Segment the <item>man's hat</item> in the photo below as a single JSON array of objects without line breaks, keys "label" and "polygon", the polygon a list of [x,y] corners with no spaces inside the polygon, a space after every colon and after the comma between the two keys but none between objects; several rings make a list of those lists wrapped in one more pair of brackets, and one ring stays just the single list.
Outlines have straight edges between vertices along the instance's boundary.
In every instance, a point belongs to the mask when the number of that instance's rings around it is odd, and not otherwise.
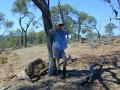
[{"label": "man's hat", "polygon": [[62,26],[64,25],[62,21],[58,21],[57,24],[57,25]]},{"label": "man's hat", "polygon": [[60,24],[58,25],[60,26],[64,26],[64,24],[62,23]]}]

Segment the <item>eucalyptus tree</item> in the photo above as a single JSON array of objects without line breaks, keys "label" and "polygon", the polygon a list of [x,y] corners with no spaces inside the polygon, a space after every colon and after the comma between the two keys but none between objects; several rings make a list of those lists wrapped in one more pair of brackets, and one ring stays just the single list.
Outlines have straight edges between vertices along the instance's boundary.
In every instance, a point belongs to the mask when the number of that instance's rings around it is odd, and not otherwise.
[{"label": "eucalyptus tree", "polygon": [[0,25],[4,23],[5,18],[5,14],[0,12]]},{"label": "eucalyptus tree", "polygon": [[[1,46],[0,44],[1,48],[5,48],[10,45],[7,41],[9,41],[9,33],[8,32],[12,31],[10,30],[14,25],[13,21],[7,20],[5,19],[5,15],[2,13],[0,13],[0,31],[4,32],[0,35],[1,42],[0,40],[0,42]],[[7,35],[6,33],[7,31]],[[6,35],[5,36],[5,34],[6,34]]]},{"label": "eucalyptus tree", "polygon": [[88,21],[88,27],[96,30],[97,32],[98,39],[100,40],[101,35],[100,34],[100,24],[98,29],[97,27],[97,21],[95,17],[93,16],[89,16]]},{"label": "eucalyptus tree", "polygon": [[112,42],[112,37],[114,33],[113,34],[113,30],[117,28],[117,26],[113,23],[108,23],[105,27],[105,31],[107,35],[109,45],[110,44],[112,44],[113,40]]},{"label": "eucalyptus tree", "polygon": [[120,29],[120,19],[119,15],[120,5],[120,0],[102,0],[105,1],[108,5],[109,3],[109,5],[111,8],[114,14],[114,16],[110,17],[110,22],[112,22],[112,20],[116,20],[119,21],[119,31]]},{"label": "eucalyptus tree", "polygon": [[83,36],[84,37],[93,30],[90,29],[92,28],[86,27],[85,27],[81,29],[81,33]]},{"label": "eucalyptus tree", "polygon": [[0,13],[0,31],[1,29],[4,30],[2,34],[1,33],[0,37],[4,35],[7,31],[9,29],[13,27],[14,25],[13,21],[7,20],[5,19],[5,15],[2,13]]},{"label": "eucalyptus tree", "polygon": [[28,43],[30,44],[34,44],[36,42],[35,37],[35,31],[32,27],[31,29],[28,33]]},{"label": "eucalyptus tree", "polygon": [[[42,16],[44,27],[45,32],[46,36],[46,40],[48,49],[49,57],[49,67],[48,74],[50,75],[54,75],[54,74],[56,71],[56,63],[54,58],[53,57],[52,47],[53,41],[53,37],[49,32],[50,29],[53,28],[51,17],[49,6],[50,1],[48,0],[16,0],[13,5],[13,13],[15,13],[19,14],[19,22],[21,29],[22,29],[22,33],[21,37],[22,35],[21,40],[23,44],[23,40],[22,37],[24,36],[22,36],[24,32],[24,28],[22,27],[21,27],[22,25],[22,23],[21,23],[24,17],[27,16],[29,11],[28,12],[27,2],[30,1],[30,2],[32,1],[35,6],[40,10],[41,13],[42,11]],[[28,23],[31,24],[31,23],[32,22]],[[41,17],[41,14],[40,15]]]},{"label": "eucalyptus tree", "polygon": [[6,20],[4,23],[4,28],[5,26],[6,30],[13,27],[14,26],[14,22],[12,21]]},{"label": "eucalyptus tree", "polygon": [[108,23],[105,27],[105,31],[108,35],[110,39],[111,38],[113,34],[113,29],[116,29],[118,27],[113,23]]},{"label": "eucalyptus tree", "polygon": [[19,47],[21,46],[21,38],[20,40],[21,34],[21,29],[19,28],[17,28],[14,32],[16,40],[16,46]]},{"label": "eucalyptus tree", "polygon": [[71,6],[68,4],[62,5],[60,4],[60,0],[59,1],[58,5],[55,6],[51,8],[51,12],[52,20],[54,27],[58,22],[62,22],[67,29],[72,32],[74,31],[72,31],[73,29],[73,24],[74,22],[73,17],[74,11],[75,9]]},{"label": "eucalyptus tree", "polygon": [[32,1],[39,9],[42,13],[43,22],[44,26],[44,28],[46,35],[47,44],[49,56],[49,67],[48,74],[50,75],[54,75],[54,74],[56,71],[56,63],[54,58],[53,57],[52,47],[53,41],[53,37],[49,32],[50,29],[53,28],[51,17],[49,6],[50,1],[48,0],[32,0]]},{"label": "eucalyptus tree", "polygon": [[[5,15],[4,14],[0,12],[0,31],[4,23],[5,19]],[[0,37],[5,34],[5,30],[3,33],[3,34],[0,35]]]},{"label": "eucalyptus tree", "polygon": [[[89,40],[93,40],[94,42],[94,40],[97,36],[97,34],[91,30],[92,31],[90,31],[86,34],[86,38]],[[92,43],[93,43],[93,42],[92,41]]]},{"label": "eucalyptus tree", "polygon": [[76,10],[75,14],[76,12],[77,21],[76,19],[78,30],[77,28],[78,34],[77,32],[78,36],[78,40],[80,40],[82,27],[86,24],[86,20],[88,19],[88,14],[84,12],[79,12],[81,11]]},{"label": "eucalyptus tree", "polygon": [[22,46],[25,46],[26,48],[27,44],[27,33],[30,26],[34,19],[35,18],[33,13],[28,10],[28,0],[16,0],[13,5],[12,10],[12,11],[14,14],[18,14],[19,15],[19,19],[18,19],[21,30],[21,42]]}]

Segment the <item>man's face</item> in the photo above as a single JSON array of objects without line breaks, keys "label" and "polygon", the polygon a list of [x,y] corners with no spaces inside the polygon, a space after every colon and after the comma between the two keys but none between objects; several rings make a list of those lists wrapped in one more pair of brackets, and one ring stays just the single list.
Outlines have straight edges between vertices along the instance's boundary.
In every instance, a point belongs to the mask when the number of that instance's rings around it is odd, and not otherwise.
[{"label": "man's face", "polygon": [[59,25],[61,26],[58,26],[58,30],[61,31],[63,29],[63,25]]},{"label": "man's face", "polygon": [[59,29],[62,30],[63,26],[59,26]]}]

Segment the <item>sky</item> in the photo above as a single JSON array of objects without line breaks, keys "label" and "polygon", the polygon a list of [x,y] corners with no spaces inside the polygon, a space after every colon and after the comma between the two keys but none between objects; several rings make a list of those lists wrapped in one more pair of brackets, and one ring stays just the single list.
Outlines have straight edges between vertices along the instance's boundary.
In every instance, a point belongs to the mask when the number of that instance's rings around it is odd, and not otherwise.
[{"label": "sky", "polygon": [[[97,20],[99,26],[100,24],[102,28],[101,29],[101,33],[104,33],[104,26],[110,22],[109,20],[111,16],[113,16],[112,12],[113,12],[112,10],[109,6],[109,5],[104,2],[102,1],[104,0],[61,0],[61,4],[69,4],[76,9],[80,11],[83,11],[87,13],[91,16],[94,16]],[[17,16],[13,15],[11,11],[13,3],[16,0],[0,0],[0,12],[1,12],[5,14],[5,17],[6,19],[14,21],[15,24],[14,29],[16,28],[20,28],[18,22],[18,20]],[[57,5],[58,1],[59,0],[50,0],[50,7]],[[114,30],[115,32],[115,34],[120,34],[119,28]],[[113,24],[114,23],[119,26],[119,25],[118,21],[113,20]],[[39,15],[38,13],[37,15]]]}]

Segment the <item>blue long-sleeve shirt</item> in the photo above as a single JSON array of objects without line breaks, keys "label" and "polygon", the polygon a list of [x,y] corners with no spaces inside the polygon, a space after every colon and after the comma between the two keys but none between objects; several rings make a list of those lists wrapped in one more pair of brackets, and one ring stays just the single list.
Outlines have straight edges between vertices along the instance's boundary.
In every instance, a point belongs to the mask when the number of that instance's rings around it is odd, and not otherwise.
[{"label": "blue long-sleeve shirt", "polygon": [[53,48],[54,47],[60,50],[63,50],[67,48],[67,44],[66,35],[69,34],[68,31],[64,30],[59,31],[56,29],[52,34],[54,38],[53,44]]}]

